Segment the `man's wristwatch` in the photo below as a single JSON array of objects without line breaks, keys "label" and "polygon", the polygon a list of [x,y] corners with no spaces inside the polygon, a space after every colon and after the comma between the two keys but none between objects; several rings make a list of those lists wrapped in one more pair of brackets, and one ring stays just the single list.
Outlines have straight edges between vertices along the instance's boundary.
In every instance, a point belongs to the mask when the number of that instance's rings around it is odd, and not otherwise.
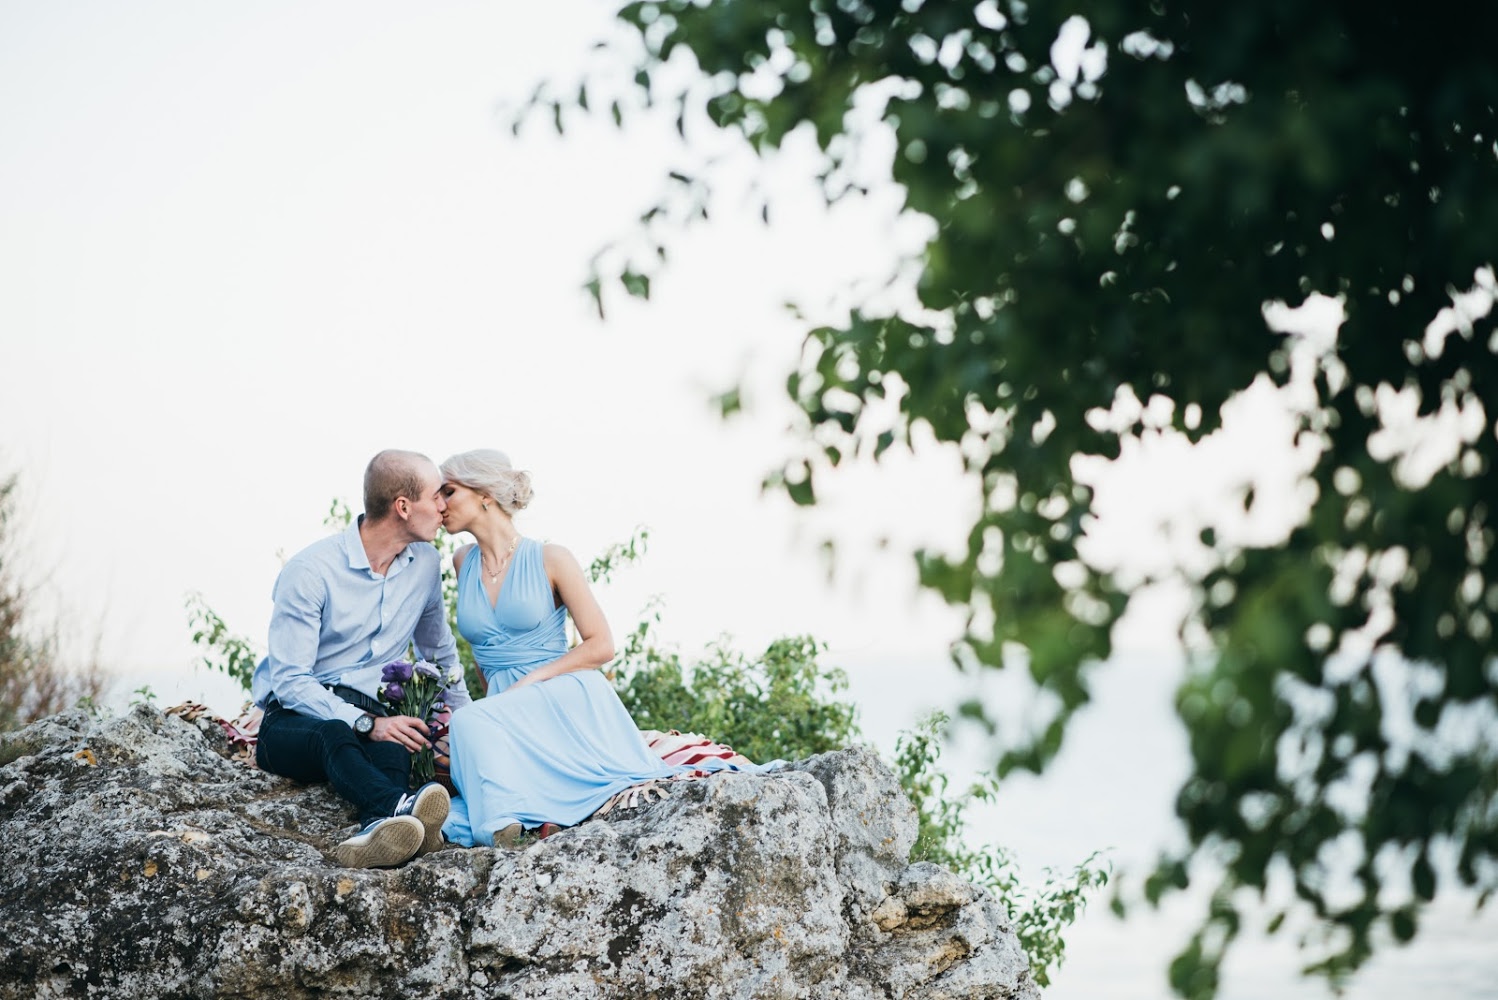
[{"label": "man's wristwatch", "polygon": [[374,716],[366,713],[359,716],[354,722],[352,728],[357,735],[361,737],[367,737],[372,733],[374,726]]}]

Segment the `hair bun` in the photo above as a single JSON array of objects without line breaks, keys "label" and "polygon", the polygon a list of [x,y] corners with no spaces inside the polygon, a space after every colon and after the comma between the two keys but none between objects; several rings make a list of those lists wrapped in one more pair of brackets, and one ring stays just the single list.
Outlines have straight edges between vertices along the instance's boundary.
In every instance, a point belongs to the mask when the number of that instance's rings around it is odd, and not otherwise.
[{"label": "hair bun", "polygon": [[532,487],[530,474],[526,471],[516,470],[509,474],[510,499],[507,505],[514,510],[525,509],[533,498],[534,492]]}]

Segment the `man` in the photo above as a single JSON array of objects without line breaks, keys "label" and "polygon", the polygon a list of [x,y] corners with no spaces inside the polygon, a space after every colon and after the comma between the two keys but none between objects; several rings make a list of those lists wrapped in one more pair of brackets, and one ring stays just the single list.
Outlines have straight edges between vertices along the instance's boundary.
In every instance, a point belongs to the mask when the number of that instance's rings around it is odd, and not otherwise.
[{"label": "man", "polygon": [[438,469],[425,455],[388,449],[371,459],[364,478],[364,513],[342,533],[310,545],[287,562],[275,584],[267,657],[258,665],[252,679],[252,697],[264,710],[256,752],[260,768],[303,782],[329,781],[337,792],[356,807],[362,829],[335,849],[339,862],[350,867],[386,867],[400,864],[442,845],[441,827],[451,804],[446,790],[434,781],[407,795],[411,753],[429,745],[425,721],[409,716],[389,716],[375,696],[384,666],[405,657],[413,640],[418,655],[459,678],[441,697],[453,709],[469,702],[442,600],[439,555],[431,543],[442,523],[446,502]]}]

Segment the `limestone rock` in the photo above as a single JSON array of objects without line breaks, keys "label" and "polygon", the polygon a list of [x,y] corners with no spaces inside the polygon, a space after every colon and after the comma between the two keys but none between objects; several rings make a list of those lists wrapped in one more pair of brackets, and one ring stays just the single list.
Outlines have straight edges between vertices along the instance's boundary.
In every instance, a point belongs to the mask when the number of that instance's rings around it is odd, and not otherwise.
[{"label": "limestone rock", "polygon": [[122,717],[102,720],[67,712],[0,739],[0,1000],[61,997],[140,998],[508,998],[534,1000],[593,997],[1037,1000],[1038,992],[1000,906],[984,891],[933,865],[906,862],[916,832],[913,814],[890,771],[868,750],[824,754],[763,775],[729,774],[674,784],[667,799],[590,821],[519,850],[446,849],[392,871],[340,869],[330,850],[355,829],[350,809],[325,786],[307,787],[233,763],[218,728],[139,707]]}]

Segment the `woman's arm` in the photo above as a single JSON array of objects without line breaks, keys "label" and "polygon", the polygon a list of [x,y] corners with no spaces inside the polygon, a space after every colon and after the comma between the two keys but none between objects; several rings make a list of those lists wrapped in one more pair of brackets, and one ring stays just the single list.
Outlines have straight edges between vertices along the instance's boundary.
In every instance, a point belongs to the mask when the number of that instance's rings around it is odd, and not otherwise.
[{"label": "woman's arm", "polygon": [[507,691],[569,672],[599,668],[613,659],[615,650],[610,628],[578,562],[568,550],[560,546],[548,544],[543,547],[543,558],[549,580],[562,605],[567,607],[582,641],[556,660],[527,674],[509,687]]}]

